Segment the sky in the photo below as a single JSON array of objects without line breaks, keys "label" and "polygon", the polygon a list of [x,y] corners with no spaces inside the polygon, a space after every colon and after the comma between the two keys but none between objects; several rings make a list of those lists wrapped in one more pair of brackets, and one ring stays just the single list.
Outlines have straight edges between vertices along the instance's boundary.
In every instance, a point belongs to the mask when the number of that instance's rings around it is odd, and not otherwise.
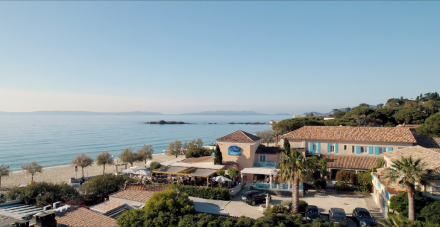
[{"label": "sky", "polygon": [[225,110],[299,114],[309,111],[327,112],[335,108],[354,107],[361,103],[376,105],[394,97],[414,98],[421,93],[440,91],[440,2],[390,1],[329,1],[279,1],[275,2],[263,1],[131,1],[127,2],[113,1],[56,1],[24,2],[0,1],[0,112],[25,112],[46,110],[115,112],[134,111],[154,111],[172,114],[205,111]]}]

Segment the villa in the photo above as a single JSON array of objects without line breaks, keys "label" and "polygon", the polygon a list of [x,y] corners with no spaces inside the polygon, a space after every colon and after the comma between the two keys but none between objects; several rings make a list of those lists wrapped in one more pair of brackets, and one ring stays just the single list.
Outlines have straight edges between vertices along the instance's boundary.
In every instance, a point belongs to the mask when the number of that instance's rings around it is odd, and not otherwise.
[{"label": "villa", "polygon": [[[406,127],[362,127],[340,126],[305,126],[279,137],[288,141],[293,149],[298,149],[308,155],[316,155],[326,158],[328,162],[328,168],[330,172],[330,178],[335,178],[337,170],[344,170],[365,171],[377,163],[378,158],[383,158],[385,153],[396,150],[414,146],[417,142],[410,129]],[[283,145],[283,140],[279,143]]]},{"label": "villa", "polygon": [[[426,196],[436,199],[440,199],[440,149],[430,149],[419,146],[414,146],[390,152],[384,153],[385,167],[392,167],[394,160],[400,160],[402,156],[407,158],[411,156],[413,160],[420,159],[428,165],[424,167],[428,170],[433,170],[433,174],[428,176],[428,181],[429,185],[425,187],[422,186],[422,193]],[[385,168],[381,168],[374,173],[372,173],[372,180],[374,188],[373,199],[380,207],[385,216],[388,213],[390,204],[390,198],[395,195],[397,195],[399,191],[405,191],[407,189],[395,183],[389,183],[388,180],[383,177]]]}]

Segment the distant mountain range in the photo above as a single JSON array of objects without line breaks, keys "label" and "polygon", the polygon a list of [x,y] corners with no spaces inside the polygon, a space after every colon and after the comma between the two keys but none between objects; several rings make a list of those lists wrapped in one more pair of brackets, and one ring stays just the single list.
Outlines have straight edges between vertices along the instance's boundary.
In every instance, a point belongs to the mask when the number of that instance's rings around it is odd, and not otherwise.
[{"label": "distant mountain range", "polygon": [[34,112],[0,112],[0,114],[39,114],[44,115],[44,114],[65,115],[93,115],[98,114],[103,115],[101,114],[110,115],[162,115],[162,113],[158,112],[135,111],[131,112],[101,112],[81,111],[36,111]]},{"label": "distant mountain range", "polygon": [[204,112],[190,113],[184,113],[181,115],[268,115],[266,114],[259,113],[252,111],[202,111]]}]

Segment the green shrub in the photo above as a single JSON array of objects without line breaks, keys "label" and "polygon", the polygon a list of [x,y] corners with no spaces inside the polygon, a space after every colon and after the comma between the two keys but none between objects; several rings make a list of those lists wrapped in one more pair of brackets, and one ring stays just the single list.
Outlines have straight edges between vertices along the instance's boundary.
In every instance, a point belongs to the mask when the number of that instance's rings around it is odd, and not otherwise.
[{"label": "green shrub", "polygon": [[287,211],[283,205],[279,204],[277,205],[275,205],[268,209],[267,211],[268,213],[281,214],[287,214]]},{"label": "green shrub", "polygon": [[59,201],[64,202],[73,199],[79,195],[78,191],[66,183],[59,183],[57,184],[44,182],[31,183],[28,187],[10,189],[6,196],[10,200],[22,199],[25,204],[30,204],[40,206],[45,206],[53,203]]},{"label": "green shrub", "polygon": [[150,169],[152,170],[157,169],[161,167],[161,164],[158,162],[154,161],[150,163]]},{"label": "green shrub", "polygon": [[102,196],[101,198],[107,197],[109,195],[122,189],[126,185],[124,184],[132,182],[137,180],[131,179],[125,176],[121,175],[111,175],[107,174],[92,178],[81,186],[80,186],[79,190],[83,193],[85,199],[88,204],[94,204],[98,202],[100,198],[97,196]]},{"label": "green shrub", "polygon": [[282,202],[281,200],[281,205],[286,206],[290,208],[292,205],[292,200],[283,200]]},{"label": "green shrub", "polygon": [[198,187],[196,186],[182,185],[172,185],[172,187],[179,189],[180,192],[184,192],[190,196],[201,198],[219,200],[229,200],[230,198],[229,191],[228,189],[220,188]]},{"label": "green shrub", "polygon": [[178,215],[193,214],[195,211],[194,203],[189,199],[187,194],[181,191],[178,195],[177,190],[166,190],[159,192],[154,193],[145,205],[143,209],[149,211],[162,213],[169,212],[174,215]]},{"label": "green shrub", "polygon": [[305,211],[308,205],[308,203],[302,200],[299,200],[298,208],[298,212],[301,213],[305,213]]},{"label": "green shrub", "polygon": [[372,184],[372,179],[371,172],[367,171],[368,172],[358,172],[356,175],[356,183],[355,185],[356,191],[361,192],[370,193],[373,185]]},{"label": "green shrub", "polygon": [[337,182],[335,185],[337,191],[344,191],[345,189],[345,184],[342,182]]},{"label": "green shrub", "polygon": [[[390,199],[390,208],[398,212],[400,216],[407,217],[408,217],[408,197],[407,192],[399,192],[398,195],[392,196]],[[430,204],[434,201],[432,198],[424,196],[420,193],[416,193],[414,196],[414,201],[416,219],[419,216],[422,209]]]},{"label": "green shrub", "polygon": [[421,210],[420,214],[420,218],[429,223],[433,223],[432,224],[436,223],[440,223],[440,201],[436,201],[426,206]]},{"label": "green shrub", "polygon": [[319,179],[315,179],[313,183],[316,188],[325,189],[327,181],[323,178],[317,178]]},{"label": "green shrub", "polygon": [[220,169],[217,171],[217,175],[222,176],[224,176],[226,171],[224,169]]},{"label": "green shrub", "polygon": [[356,182],[356,173],[352,171],[344,170],[339,170],[336,175],[336,181],[340,182],[344,182],[346,184],[351,183],[355,184]]}]

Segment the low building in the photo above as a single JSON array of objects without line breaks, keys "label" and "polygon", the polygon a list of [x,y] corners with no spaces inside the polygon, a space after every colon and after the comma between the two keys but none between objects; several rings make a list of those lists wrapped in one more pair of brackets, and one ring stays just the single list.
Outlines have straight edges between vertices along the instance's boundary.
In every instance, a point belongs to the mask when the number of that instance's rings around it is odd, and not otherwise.
[{"label": "low building", "polygon": [[118,226],[115,219],[109,217],[81,207],[71,207],[68,211],[59,213],[57,213],[55,218],[58,226],[79,227],[83,227],[87,226],[92,227],[116,227]]},{"label": "low building", "polygon": [[377,127],[362,127],[340,126],[305,126],[281,136],[280,146],[283,144],[284,140],[288,140],[292,148],[303,149],[307,155],[316,155],[323,156],[330,161],[328,167],[330,171],[330,178],[335,177],[338,170],[345,170],[364,171],[370,169],[370,165],[374,165],[378,158],[382,158],[384,153],[408,147],[414,146],[417,142],[409,128]]},{"label": "low building", "polygon": [[144,206],[146,202],[150,199],[154,192],[155,191],[150,191],[130,190],[123,190],[118,192],[114,193],[109,196],[109,201],[114,201],[120,203],[125,204],[128,210],[134,209],[138,209]]},{"label": "low building", "polygon": [[[427,179],[430,186],[422,187],[422,191],[424,195],[436,199],[440,199],[440,152],[436,151],[438,149],[430,149],[419,146],[414,146],[390,152],[384,153],[385,167],[388,168],[392,168],[393,161],[402,159],[400,157],[412,157],[413,160],[420,159],[427,164],[424,169],[433,170],[433,174],[429,175]],[[373,196],[374,200],[380,207],[385,216],[388,213],[390,204],[390,198],[395,195],[400,191],[406,191],[406,188],[403,187],[396,183],[389,183],[387,179],[384,178],[385,168],[381,168],[376,173],[372,173],[372,179],[374,191]]]}]

